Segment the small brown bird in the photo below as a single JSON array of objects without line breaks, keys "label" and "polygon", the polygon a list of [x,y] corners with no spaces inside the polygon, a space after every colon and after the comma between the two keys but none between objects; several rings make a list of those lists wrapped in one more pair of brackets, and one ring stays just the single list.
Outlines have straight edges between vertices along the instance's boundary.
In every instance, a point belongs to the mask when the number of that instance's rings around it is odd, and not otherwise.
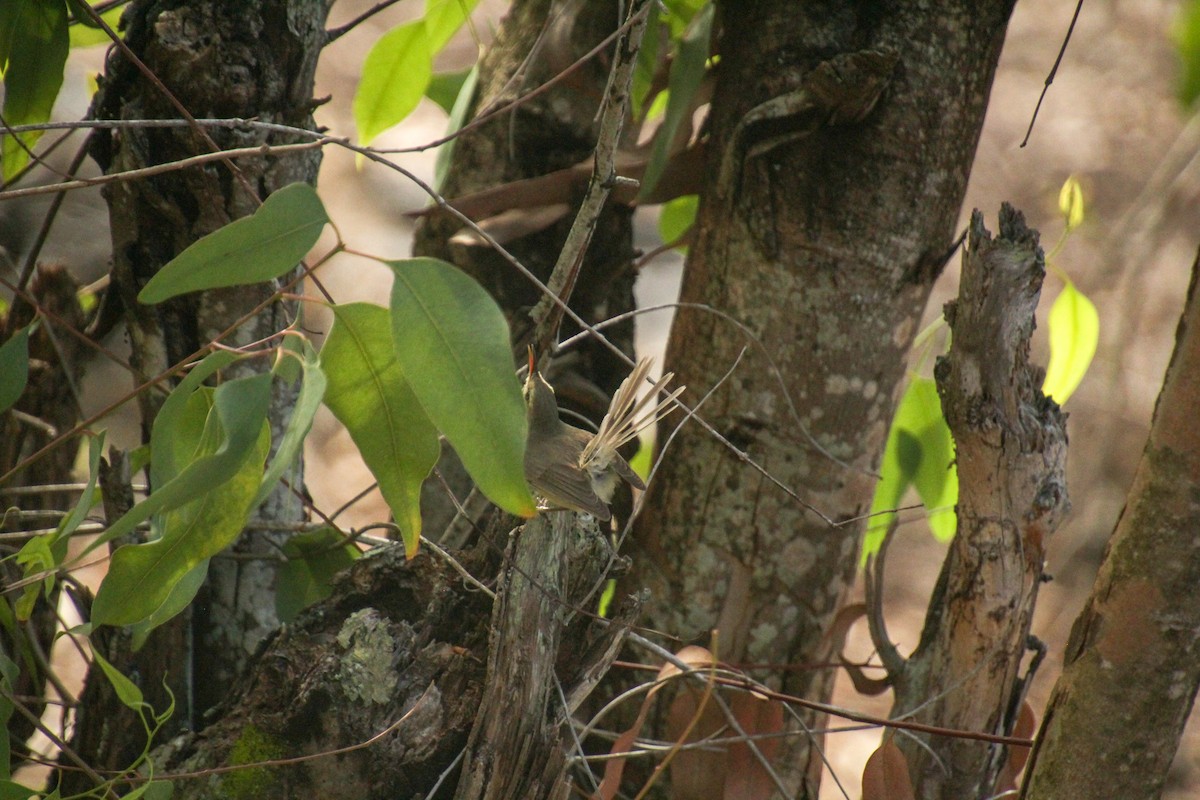
[{"label": "small brown bird", "polygon": [[642,359],[618,389],[596,435],[561,421],[553,389],[537,371],[533,351],[529,350],[529,373],[524,388],[529,433],[524,464],[525,477],[533,490],[545,500],[548,507],[588,513],[600,520],[611,519],[609,504],[620,478],[638,489],[645,489],[644,484],[617,449],[634,439],[643,428],[655,423],[669,411],[672,402],[684,389],[680,386],[660,401],[657,397],[674,375],[669,373],[658,380],[648,394],[638,402],[637,390],[649,371],[650,359]]}]

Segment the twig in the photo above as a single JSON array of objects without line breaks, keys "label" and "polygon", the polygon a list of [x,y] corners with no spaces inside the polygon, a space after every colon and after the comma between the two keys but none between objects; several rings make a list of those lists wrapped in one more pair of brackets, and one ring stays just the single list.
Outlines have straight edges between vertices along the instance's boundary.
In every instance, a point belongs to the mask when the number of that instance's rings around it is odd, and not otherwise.
[{"label": "twig", "polygon": [[324,37],[324,47],[330,44],[371,17],[400,1],[398,0],[382,0],[371,8],[361,13],[350,21],[341,26],[327,30]]},{"label": "twig", "polygon": [[617,41],[615,62],[611,72],[609,89],[604,98],[595,153],[592,179],[546,285],[549,294],[542,297],[529,314],[536,328],[533,342],[534,352],[543,353],[555,338],[580,271],[588,247],[616,177],[615,157],[627,115],[634,71],[651,4],[649,0],[636,0],[630,6],[628,19],[631,23],[628,32]]},{"label": "twig", "polygon": [[1082,8],[1083,0],[1078,0],[1072,19],[1053,66],[1050,72],[1047,76],[1024,137],[1019,146],[1023,148],[1027,145],[1043,101],[1062,61]]},{"label": "twig", "polygon": [[69,190],[85,188],[116,182],[139,179],[216,161],[226,161],[237,158],[255,156],[276,156],[320,148],[329,142],[323,138],[314,141],[279,145],[260,145],[202,154],[178,160],[91,178],[64,181],[60,183],[9,190],[0,192],[0,201],[45,194],[62,193]]}]

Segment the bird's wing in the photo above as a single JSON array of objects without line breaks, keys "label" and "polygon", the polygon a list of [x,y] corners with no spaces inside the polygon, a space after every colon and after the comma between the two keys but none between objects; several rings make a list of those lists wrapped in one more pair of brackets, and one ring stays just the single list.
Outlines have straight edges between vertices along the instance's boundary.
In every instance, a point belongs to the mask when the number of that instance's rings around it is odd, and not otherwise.
[{"label": "bird's wing", "polygon": [[611,513],[608,507],[594,491],[591,480],[587,472],[578,468],[572,459],[564,463],[554,463],[548,459],[540,458],[534,448],[529,448],[526,455],[525,468],[526,479],[535,492],[541,495],[551,506],[588,513],[600,520],[611,519]]}]

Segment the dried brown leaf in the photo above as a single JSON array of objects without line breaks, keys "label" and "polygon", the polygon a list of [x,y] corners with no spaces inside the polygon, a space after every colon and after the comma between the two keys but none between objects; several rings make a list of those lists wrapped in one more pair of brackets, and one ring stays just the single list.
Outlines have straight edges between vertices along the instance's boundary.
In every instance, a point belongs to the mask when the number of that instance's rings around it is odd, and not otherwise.
[{"label": "dried brown leaf", "polygon": [[862,784],[862,800],[915,800],[907,763],[898,747],[889,738],[870,756],[864,768]]}]

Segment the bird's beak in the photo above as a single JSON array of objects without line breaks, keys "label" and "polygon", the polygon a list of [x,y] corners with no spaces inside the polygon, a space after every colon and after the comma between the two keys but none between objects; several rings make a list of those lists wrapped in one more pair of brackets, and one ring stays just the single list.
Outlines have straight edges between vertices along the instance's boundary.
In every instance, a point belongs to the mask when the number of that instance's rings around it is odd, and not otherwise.
[{"label": "bird's beak", "polygon": [[528,345],[528,377],[531,378],[536,372],[536,361],[532,345]]}]

